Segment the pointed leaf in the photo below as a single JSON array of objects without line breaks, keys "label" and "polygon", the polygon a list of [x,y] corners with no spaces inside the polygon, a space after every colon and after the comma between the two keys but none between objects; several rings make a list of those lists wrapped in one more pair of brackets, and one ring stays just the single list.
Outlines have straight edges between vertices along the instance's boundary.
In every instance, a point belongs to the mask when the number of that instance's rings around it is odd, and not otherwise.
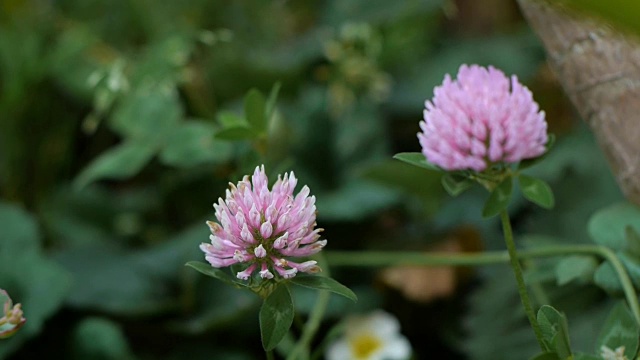
[{"label": "pointed leaf", "polygon": [[292,324],[294,316],[294,305],[288,287],[284,284],[280,284],[265,300],[260,310],[259,318],[263,348],[267,351],[273,350],[288,332]]},{"label": "pointed leaf", "polygon": [[570,347],[568,327],[567,321],[565,315],[559,312],[554,308],[548,305],[543,305],[539,310],[537,316],[537,321],[540,327],[542,333],[543,339],[549,350],[555,351],[561,359],[567,359],[572,355]]},{"label": "pointed leaf", "polygon": [[237,282],[227,273],[220,269],[212,267],[211,265],[202,262],[196,261],[191,261],[185,264],[185,265],[190,267],[203,274],[214,278],[222,281],[226,283],[237,287],[240,286],[245,286],[244,284]]},{"label": "pointed leaf", "polygon": [[357,301],[357,297],[353,291],[348,288],[337,281],[331,278],[320,276],[297,276],[289,280],[294,284],[305,287],[313,289],[330,291],[348,298],[353,301]]},{"label": "pointed leaf", "polygon": [[442,184],[445,189],[451,196],[455,197],[462,193],[471,187],[474,183],[472,180],[462,176],[448,173],[443,175],[441,179]]},{"label": "pointed leaf", "polygon": [[551,209],[554,205],[554,198],[553,193],[549,185],[542,180],[520,174],[519,179],[521,190],[525,198],[534,203],[546,209]]},{"label": "pointed leaf", "polygon": [[263,133],[267,128],[267,123],[265,115],[266,107],[266,103],[263,95],[259,91],[255,89],[251,89],[247,94],[244,99],[244,106],[245,116],[248,122],[254,130],[258,133]]},{"label": "pointed leaf", "polygon": [[512,193],[512,178],[508,177],[501,182],[493,191],[490,195],[485,204],[482,215],[486,218],[494,216],[498,214],[507,208],[510,202],[511,197]]},{"label": "pointed leaf", "polygon": [[443,172],[443,170],[435,165],[428,162],[425,157],[422,153],[414,152],[416,153],[399,153],[393,156],[396,159],[405,162],[412,165],[424,168],[430,170],[434,171]]},{"label": "pointed leaf", "polygon": [[640,331],[638,324],[629,310],[625,302],[619,302],[611,311],[601,331],[596,343],[596,351],[599,352],[602,346],[606,346],[611,349],[614,350],[624,345],[626,357],[634,357],[638,350]]}]

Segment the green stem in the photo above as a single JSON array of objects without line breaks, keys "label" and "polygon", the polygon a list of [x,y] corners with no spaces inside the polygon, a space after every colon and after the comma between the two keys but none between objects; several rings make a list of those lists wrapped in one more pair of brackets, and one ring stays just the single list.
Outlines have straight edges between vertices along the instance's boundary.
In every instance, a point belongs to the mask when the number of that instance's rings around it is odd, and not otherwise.
[{"label": "green stem", "polygon": [[502,223],[505,241],[510,260],[510,264],[513,270],[517,284],[518,292],[527,317],[538,341],[542,351],[548,351],[548,349],[544,342],[544,339],[539,325],[537,322],[535,313],[533,309],[524,279],[522,273],[522,269],[518,257],[508,214],[506,210],[503,210],[500,215]]},{"label": "green stem", "polygon": [[[296,360],[301,353],[309,353],[309,347],[320,325],[322,319],[327,308],[330,296],[330,291],[319,291],[316,302],[302,331],[301,336],[291,353],[287,356],[287,360]],[[325,276],[330,276],[329,268],[322,254],[319,253],[316,257],[319,264],[324,271]]]},{"label": "green stem", "polygon": [[266,352],[266,359],[269,360],[274,360],[274,358],[273,351],[271,350],[267,351]]},{"label": "green stem", "polygon": [[[472,266],[500,264],[507,263],[510,259],[507,251],[488,251],[480,253],[427,253],[388,251],[323,251],[330,266],[384,267],[389,266]],[[583,244],[575,244],[573,245],[554,245],[542,246],[531,249],[520,250],[517,255],[517,259],[526,259],[552,257],[580,254],[587,255],[594,255],[604,259],[610,261],[617,275],[621,282],[626,299],[636,320],[640,325],[640,306],[632,283],[624,266],[612,250],[601,245]]]}]

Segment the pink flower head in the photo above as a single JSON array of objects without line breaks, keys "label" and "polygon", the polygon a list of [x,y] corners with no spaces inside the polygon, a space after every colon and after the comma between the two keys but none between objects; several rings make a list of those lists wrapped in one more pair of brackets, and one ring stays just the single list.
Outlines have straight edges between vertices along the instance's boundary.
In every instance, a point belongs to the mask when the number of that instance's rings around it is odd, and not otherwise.
[{"label": "pink flower head", "polygon": [[533,100],[532,93],[513,76],[509,80],[502,71],[490,66],[486,68],[476,65],[461,65],[455,81],[446,74],[443,84],[434,89],[434,99],[425,102],[424,121],[419,122],[422,130],[418,135],[423,153],[428,161],[446,170],[460,170],[471,169],[477,171],[482,171],[492,164],[502,162],[513,163],[543,155],[547,141],[547,126],[544,112],[539,110],[538,104]]},{"label": "pink flower head", "polygon": [[14,305],[6,290],[0,289],[0,297],[5,299],[4,303],[2,306],[3,315],[0,319],[0,339],[8,338],[13,335],[26,323],[20,303]]},{"label": "pink flower head", "polygon": [[214,267],[219,268],[242,262],[248,266],[236,275],[239,279],[248,280],[256,270],[262,279],[271,279],[277,276],[284,278],[292,278],[298,272],[314,273],[320,271],[316,261],[296,262],[286,259],[290,257],[305,257],[319,252],[326,244],[327,240],[319,240],[322,228],[314,229],[316,222],[315,196],[309,196],[310,190],[306,185],[294,198],[293,192],[297,182],[293,172],[278,178],[270,191],[268,187],[268,180],[263,166],[256,168],[252,177],[246,176],[236,185],[230,184],[230,188],[226,192],[226,199],[219,198],[218,204],[214,204],[215,213],[218,223],[209,221],[207,223],[211,231],[210,244],[201,244],[200,248],[205,254],[206,260]]}]

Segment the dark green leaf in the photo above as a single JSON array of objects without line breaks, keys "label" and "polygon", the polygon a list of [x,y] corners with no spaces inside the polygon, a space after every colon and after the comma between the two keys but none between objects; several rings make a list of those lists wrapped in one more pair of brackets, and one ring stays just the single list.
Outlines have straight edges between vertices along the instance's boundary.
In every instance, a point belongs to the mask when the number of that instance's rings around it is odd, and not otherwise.
[{"label": "dark green leaf", "polygon": [[520,174],[519,179],[521,190],[525,198],[538,205],[546,209],[551,209],[554,205],[554,198],[553,193],[549,185],[542,180]]},{"label": "dark green leaf", "polygon": [[577,256],[572,256],[562,259],[557,265],[555,270],[558,285],[564,285],[574,280],[578,280],[583,282],[591,280],[599,264],[597,260],[592,256],[583,256],[575,255]]},{"label": "dark green leaf", "polygon": [[554,352],[547,352],[540,354],[531,358],[530,360],[564,360],[566,359],[562,359]]},{"label": "dark green leaf", "polygon": [[227,273],[221,269],[215,268],[208,264],[201,262],[195,261],[191,261],[184,265],[190,267],[205,275],[209,276],[222,281],[228,284],[235,286],[242,285],[242,284],[237,282]]},{"label": "dark green leaf", "polygon": [[572,355],[570,347],[568,327],[567,321],[565,316],[549,305],[543,305],[539,310],[537,316],[537,321],[540,327],[542,333],[543,339],[549,350],[556,352],[561,359],[567,359]]},{"label": "dark green leaf", "polygon": [[549,153],[555,143],[555,134],[548,134],[548,140],[545,146],[546,149],[544,154],[535,158],[530,159],[526,159],[522,161],[518,164],[518,170],[523,170],[533,166],[545,159]]},{"label": "dark green leaf", "polygon": [[357,296],[347,287],[332,278],[320,276],[296,276],[289,281],[294,284],[305,287],[320,290],[326,290],[343,296],[350,299],[355,302],[357,300]]},{"label": "dark green leaf", "polygon": [[259,135],[250,128],[246,126],[236,126],[232,127],[229,127],[219,131],[216,133],[215,138],[222,140],[229,140],[233,141],[240,140],[249,140],[257,138]]},{"label": "dark green leaf", "polygon": [[626,236],[628,231],[627,228],[629,226],[637,232],[640,232],[640,208],[632,204],[624,202],[616,204],[605,208],[597,212],[589,219],[588,226],[588,230],[589,234],[596,243],[618,250],[625,250],[627,246]]},{"label": "dark green leaf", "polygon": [[441,181],[442,184],[445,189],[451,196],[455,197],[462,193],[468,189],[474,184],[473,180],[467,178],[459,175],[455,175],[450,173],[447,173],[442,176]]},{"label": "dark green leaf", "polygon": [[245,97],[244,102],[245,117],[252,128],[256,133],[261,134],[265,132],[267,128],[266,109],[266,103],[263,95],[257,89],[251,89]]},{"label": "dark green leaf", "polygon": [[393,156],[396,159],[408,163],[412,165],[424,168],[430,170],[441,172],[443,172],[443,170],[435,165],[428,162],[425,157],[422,153],[416,153],[399,153]]},{"label": "dark green leaf", "polygon": [[609,349],[614,350],[621,346],[625,346],[625,354],[629,358],[634,358],[638,350],[640,329],[638,324],[629,310],[625,302],[619,302],[611,311],[601,331],[596,343],[596,351],[600,351],[602,346],[607,346]]},{"label": "dark green leaf", "polygon": [[267,351],[273,350],[287,333],[292,324],[294,316],[294,305],[288,287],[284,284],[280,284],[265,300],[261,307],[259,316],[260,324],[261,336],[263,348]]},{"label": "dark green leaf", "polygon": [[512,178],[508,177],[501,182],[492,192],[486,202],[483,209],[482,216],[486,218],[494,216],[498,214],[507,208],[510,202],[512,193]]},{"label": "dark green leaf", "polygon": [[128,141],[104,152],[90,163],[78,176],[75,181],[75,186],[81,188],[97,180],[104,179],[126,179],[136,174],[149,162],[156,152],[156,147],[149,144],[140,142]]}]

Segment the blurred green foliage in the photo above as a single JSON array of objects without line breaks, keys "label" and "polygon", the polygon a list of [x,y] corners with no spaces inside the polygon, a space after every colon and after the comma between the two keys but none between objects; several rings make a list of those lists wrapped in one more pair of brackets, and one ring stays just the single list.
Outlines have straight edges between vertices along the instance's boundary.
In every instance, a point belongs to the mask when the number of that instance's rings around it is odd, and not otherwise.
[{"label": "blurred green foliage", "polygon": [[[546,160],[527,172],[552,184],[557,205],[551,212],[539,209],[519,197],[510,208],[518,233],[537,233],[575,243],[606,240],[607,229],[586,227],[592,212],[623,199],[592,136],[569,113],[566,101],[558,100],[559,89],[545,74],[543,50],[510,1],[491,1],[498,11],[487,11],[472,1],[256,1],[77,1],[0,0],[0,249],[0,283],[23,308],[28,322],[17,336],[0,342],[0,358],[27,359],[55,354],[63,358],[94,359],[209,359],[213,353],[223,359],[250,359],[261,356],[257,298],[204,277],[183,266],[187,261],[203,259],[198,244],[208,240],[207,219],[214,219],[211,205],[231,183],[262,163],[271,177],[292,169],[317,198],[319,226],[325,228],[330,249],[424,249],[466,224],[481,232],[484,249],[502,249],[497,222],[482,220],[481,209],[487,194],[472,190],[452,199],[444,195],[438,174],[390,159],[393,153],[420,151],[416,136],[424,102],[447,73],[454,73],[462,63],[493,64],[530,85],[558,136],[558,144]],[[402,320],[419,358],[434,356],[456,359],[515,359],[535,353],[535,343],[519,310],[515,289],[505,268],[497,267],[474,272],[472,284],[449,296],[453,305],[412,303],[393,292],[372,290],[376,279],[370,272],[333,270],[333,276],[355,289],[360,301],[357,307],[337,299],[321,329],[325,334],[344,314],[380,306],[407,306],[412,320],[427,322],[417,327]],[[579,282],[593,269],[580,260],[585,270],[561,281],[567,288],[558,287],[554,271],[557,261],[529,263],[532,278],[539,279],[538,304],[550,298],[569,318],[572,348],[591,353],[594,336],[588,329],[600,327],[613,303],[590,281]],[[310,295],[298,290],[292,296],[304,319]],[[598,216],[605,217],[630,210],[622,205]],[[433,337],[426,340],[418,329],[435,328]],[[631,259],[633,279],[639,280],[638,261]],[[572,294],[577,288],[586,293],[577,300]],[[638,235],[621,229],[628,240]],[[294,332],[299,330],[300,318],[294,318]],[[522,246],[536,246],[533,238]],[[446,336],[435,331],[447,327]]]}]

